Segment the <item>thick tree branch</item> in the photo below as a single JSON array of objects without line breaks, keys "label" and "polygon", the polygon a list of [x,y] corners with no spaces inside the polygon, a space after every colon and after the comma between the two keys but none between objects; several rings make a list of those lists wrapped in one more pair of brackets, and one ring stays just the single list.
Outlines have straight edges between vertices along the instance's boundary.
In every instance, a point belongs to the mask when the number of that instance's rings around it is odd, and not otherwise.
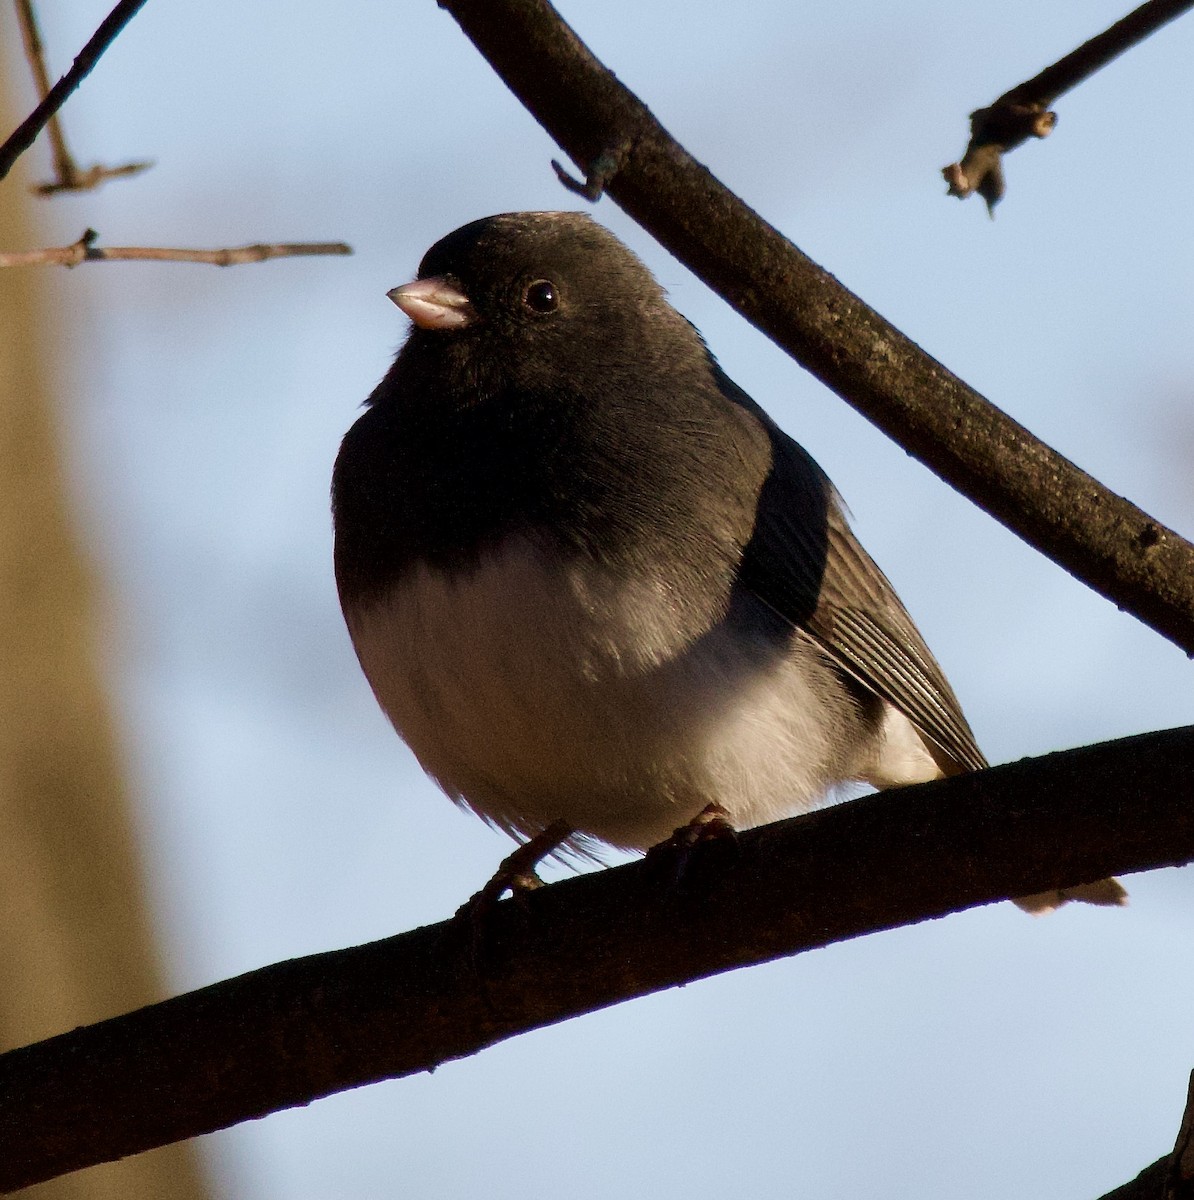
[{"label": "thick tree branch", "polygon": [[1186,1104],[1174,1148],[1170,1156],[1167,1182],[1168,1200],[1192,1200],[1194,1196],[1194,1073],[1192,1071],[1188,1085]]},{"label": "thick tree branch", "polygon": [[76,58],[68,71],[49,91],[31,114],[0,147],[0,180],[6,177],[16,159],[32,145],[37,136],[88,74],[122,30],[143,6],[146,0],[119,0]]},{"label": "thick tree branch", "polygon": [[594,57],[546,0],[439,0],[515,94],[574,160],[586,166],[589,195],[607,189],[618,204],[735,308],[843,398],[949,483],[1082,581],[1194,655],[1194,547],[1058,455],[933,359],[779,234],[699,164],[661,127],[646,107]]},{"label": "thick tree branch", "polygon": [[949,185],[948,194],[962,199],[977,191],[984,198],[991,213],[1005,191],[1001,156],[1017,147],[1030,137],[1044,138],[1056,125],[1056,114],[1048,110],[1052,102],[1137,43],[1194,6],[1194,0],[1150,0],[1037,75],[1007,91],[989,106],[970,113],[971,137],[961,162],[950,164],[941,171]]},{"label": "thick tree branch", "polygon": [[1194,1200],[1194,1072],[1188,1086],[1186,1105],[1173,1151],[1148,1166],[1134,1179],[1104,1195],[1100,1200]]},{"label": "thick tree branch", "polygon": [[101,247],[94,244],[99,234],[89,228],[78,241],[67,246],[17,252],[0,252],[0,268],[31,265],[58,265],[73,267],[85,262],[110,261],[168,261],[228,266],[260,262],[283,257],[339,255],[350,255],[352,248],[343,242],[252,244],[244,246],[202,250],[198,249],[155,247]]},{"label": "thick tree branch", "polygon": [[1152,1163],[1133,1179],[1099,1198],[1099,1200],[1173,1200],[1166,1192],[1170,1161],[1170,1156],[1166,1155]]},{"label": "thick tree branch", "polygon": [[695,850],[679,887],[647,861],[572,878],[493,908],[478,969],[470,923],[444,922],[369,945],[275,965],[146,1009],[0,1056],[0,1190],[16,1189],[70,1170],[213,1130],[366,1083],[428,1070],[526,1031],[707,976],[993,900],[1194,859],[1194,727],[1132,738],[873,796],[740,835],[735,848],[719,842]]}]

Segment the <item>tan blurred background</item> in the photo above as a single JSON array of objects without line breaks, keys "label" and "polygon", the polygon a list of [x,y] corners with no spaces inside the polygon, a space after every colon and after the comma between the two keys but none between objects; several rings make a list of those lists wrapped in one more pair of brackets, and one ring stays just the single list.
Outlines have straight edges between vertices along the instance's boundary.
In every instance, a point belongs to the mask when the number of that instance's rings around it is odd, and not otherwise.
[{"label": "tan blurred background", "polygon": [[[0,270],[0,524],[0,1044],[7,1049],[141,1006],[163,996],[124,778],[100,669],[102,593],[70,512],[59,446],[63,412],[54,402],[55,352],[69,340],[45,300],[41,268]],[[196,1154],[181,1145],[68,1176],[21,1193],[42,1200],[131,1200],[142,1197],[197,1198],[206,1194]],[[36,204],[18,180],[0,190],[0,244],[9,247],[35,246]],[[0,128],[14,127],[15,106],[0,94]]]}]

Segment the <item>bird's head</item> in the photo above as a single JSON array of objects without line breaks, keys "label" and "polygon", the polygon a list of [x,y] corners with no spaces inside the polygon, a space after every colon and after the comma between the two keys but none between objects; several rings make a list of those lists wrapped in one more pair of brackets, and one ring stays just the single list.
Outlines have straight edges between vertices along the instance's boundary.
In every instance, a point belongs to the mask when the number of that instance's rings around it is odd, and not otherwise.
[{"label": "bird's head", "polygon": [[438,370],[481,392],[509,389],[537,392],[555,390],[566,380],[570,389],[605,391],[625,375],[639,377],[700,345],[696,333],[668,304],[663,291],[640,260],[610,233],[585,214],[574,212],[507,213],[474,221],[444,237],[425,254],[416,280],[387,293],[415,325],[403,353],[411,364],[435,364]]}]

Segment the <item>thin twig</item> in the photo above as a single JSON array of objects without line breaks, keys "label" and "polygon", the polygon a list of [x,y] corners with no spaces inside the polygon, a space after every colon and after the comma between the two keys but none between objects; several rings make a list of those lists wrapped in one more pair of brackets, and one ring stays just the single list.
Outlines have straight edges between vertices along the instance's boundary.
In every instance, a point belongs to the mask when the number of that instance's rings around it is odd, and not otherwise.
[{"label": "thin twig", "polygon": [[1031,137],[1044,138],[1056,125],[1056,114],[1048,110],[1052,102],[1131,47],[1194,6],[1194,0],[1149,0],[1144,4],[1037,75],[1004,93],[991,105],[971,113],[971,137],[963,159],[944,168],[941,172],[949,185],[948,194],[962,199],[976,192],[983,196],[990,213],[1006,191],[1001,157]]},{"label": "thin twig", "polygon": [[951,485],[1083,582],[1194,655],[1194,547],[1059,455],[932,358],[754,213],[669,135],[640,100],[598,61],[546,0],[439,0],[520,100],[575,162],[585,166],[587,183],[603,182],[614,200],[723,298],[835,392]]},{"label": "thin twig", "polygon": [[[44,47],[32,0],[16,0],[16,7],[26,56],[34,76],[39,100],[44,100],[52,87],[45,58]],[[77,174],[77,167],[67,147],[59,114],[53,113],[47,122],[46,131],[51,144],[55,174],[60,181]]]},{"label": "thin twig", "polygon": [[153,160],[138,160],[112,166],[100,163],[94,164],[87,168],[79,168],[76,163],[69,175],[35,185],[30,189],[37,195],[48,196],[67,191],[75,192],[93,190],[110,180],[131,177],[142,173],[154,165]]},{"label": "thin twig", "polygon": [[284,257],[352,254],[351,247],[342,242],[254,244],[239,247],[204,250],[199,249],[148,247],[101,247],[94,244],[99,235],[89,228],[78,241],[67,246],[19,252],[0,253],[0,268],[30,265],[61,265],[70,268],[85,262],[112,261],[165,261],[208,264],[223,267],[264,261]]},{"label": "thin twig", "polygon": [[[92,190],[110,179],[128,177],[141,173],[153,164],[145,160],[112,166],[97,163],[86,169],[80,168],[69,150],[59,113],[53,113],[47,121],[46,132],[51,144],[55,179],[35,186],[31,189],[39,195],[48,196],[59,192]],[[39,97],[44,100],[52,88],[45,59],[44,48],[32,0],[15,0],[26,55],[34,75]]]},{"label": "thin twig", "polygon": [[1194,731],[1193,727],[1150,734],[876,795],[740,834],[732,849],[717,841],[692,851],[681,886],[645,861],[564,880],[494,907],[486,918],[482,963],[477,963],[471,922],[449,920],[368,945],[286,962],[0,1056],[0,1190],[17,1189],[58,1174],[224,1127],[352,1087],[433,1069],[516,1035],[704,977],[999,899],[1194,859]]},{"label": "thin twig", "polygon": [[[0,180],[6,177],[13,164],[33,143],[38,135],[96,64],[103,54],[123,29],[143,6],[147,0],[119,0],[76,58],[68,71],[48,92],[34,110],[0,147]],[[130,174],[130,169],[117,169],[117,174]],[[128,168],[140,168],[143,164],[127,164]]]}]

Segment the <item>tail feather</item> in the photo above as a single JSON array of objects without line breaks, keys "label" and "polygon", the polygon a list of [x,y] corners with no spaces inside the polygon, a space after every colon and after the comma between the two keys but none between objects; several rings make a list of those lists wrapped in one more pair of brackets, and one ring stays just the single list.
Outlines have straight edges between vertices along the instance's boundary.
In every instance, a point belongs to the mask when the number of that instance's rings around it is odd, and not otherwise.
[{"label": "tail feather", "polygon": [[1128,894],[1122,885],[1115,878],[1107,878],[1095,882],[1057,889],[1015,898],[1014,903],[1023,910],[1033,915],[1044,915],[1053,911],[1069,901],[1074,900],[1102,906],[1122,906],[1128,904]]},{"label": "tail feather", "polygon": [[[973,764],[960,761],[956,754],[935,742],[894,704],[884,705],[883,739],[888,761],[881,772],[874,773],[865,780],[879,788],[904,785],[965,774],[974,769]],[[1022,910],[1034,916],[1046,915],[1072,900],[1102,906],[1125,906],[1128,902],[1127,890],[1113,877],[1097,881],[1013,898],[1013,902]],[[975,744],[972,752],[981,766],[985,761]],[[959,711],[956,712],[962,727],[969,735],[969,729]]]}]

